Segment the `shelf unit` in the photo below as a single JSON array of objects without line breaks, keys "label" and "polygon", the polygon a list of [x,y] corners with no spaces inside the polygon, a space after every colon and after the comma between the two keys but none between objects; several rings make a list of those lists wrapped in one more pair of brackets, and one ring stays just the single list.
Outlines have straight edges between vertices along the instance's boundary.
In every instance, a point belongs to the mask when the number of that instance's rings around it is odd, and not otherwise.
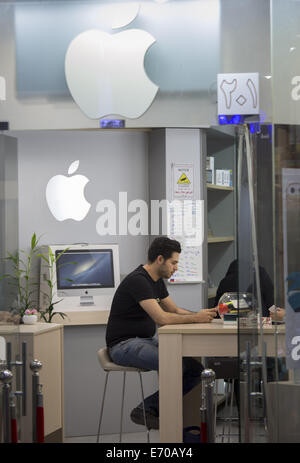
[{"label": "shelf unit", "polygon": [[229,187],[212,184],[206,184],[206,212],[208,233],[207,240],[207,251],[208,295],[208,306],[212,307],[214,304],[214,300],[219,283],[224,278],[230,264],[236,257],[236,252],[235,237],[236,237],[235,224],[235,135],[233,130],[224,131],[217,129],[209,129],[207,132],[207,156],[214,156],[214,169],[231,169],[233,173],[233,186]]},{"label": "shelf unit", "polygon": [[207,184],[207,189],[216,190],[232,191],[235,189],[232,187],[223,186],[219,185],[211,184]]},{"label": "shelf unit", "polygon": [[225,242],[234,241],[234,236],[225,236],[221,237],[209,236],[208,239],[208,243],[220,243]]}]

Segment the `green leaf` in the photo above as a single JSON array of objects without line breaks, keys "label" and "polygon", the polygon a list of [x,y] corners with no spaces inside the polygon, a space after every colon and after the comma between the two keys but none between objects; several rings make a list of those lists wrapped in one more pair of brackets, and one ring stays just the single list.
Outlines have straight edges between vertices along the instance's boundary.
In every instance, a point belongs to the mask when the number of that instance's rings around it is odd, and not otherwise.
[{"label": "green leaf", "polygon": [[60,300],[52,303],[53,307],[56,303],[57,304],[63,300],[64,299],[60,299]]},{"label": "green leaf", "polygon": [[57,262],[64,253],[70,249],[68,246],[67,248],[65,248],[62,252],[57,255],[56,262]]},{"label": "green leaf", "polygon": [[48,260],[46,256],[42,254],[38,254],[37,257],[40,257],[49,264],[49,258]]},{"label": "green leaf", "polygon": [[51,259],[51,262],[53,262],[53,259],[54,255],[50,247],[48,248],[49,250],[49,255]]},{"label": "green leaf", "polygon": [[36,233],[33,233],[31,241],[31,250],[34,250],[36,246],[37,242],[36,235]]},{"label": "green leaf", "polygon": [[64,313],[60,312],[54,312],[53,311],[52,315],[51,319],[52,318],[56,315],[60,315],[63,319],[68,316]]}]

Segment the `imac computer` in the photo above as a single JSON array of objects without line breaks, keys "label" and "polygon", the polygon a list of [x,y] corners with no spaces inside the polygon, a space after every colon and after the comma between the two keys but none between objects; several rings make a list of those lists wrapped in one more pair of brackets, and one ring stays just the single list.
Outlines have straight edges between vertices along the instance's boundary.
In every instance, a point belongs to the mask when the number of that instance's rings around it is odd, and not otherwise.
[{"label": "imac computer", "polygon": [[[54,296],[55,302],[60,301],[59,305],[57,309],[71,310],[80,307],[86,307],[98,309],[110,309],[111,302],[116,289],[120,282],[119,261],[118,245],[50,245],[43,250],[49,253],[49,248],[55,258],[55,263],[52,271],[52,275],[54,286]],[[40,304],[43,309],[47,299],[47,281],[50,275],[50,269],[45,260],[41,258],[41,283],[40,287],[41,293]]]}]

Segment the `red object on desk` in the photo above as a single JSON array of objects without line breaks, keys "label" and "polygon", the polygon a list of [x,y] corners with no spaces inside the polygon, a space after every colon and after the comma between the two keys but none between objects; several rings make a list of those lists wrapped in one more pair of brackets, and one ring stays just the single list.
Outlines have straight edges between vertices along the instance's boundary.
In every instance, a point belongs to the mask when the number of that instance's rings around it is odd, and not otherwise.
[{"label": "red object on desk", "polygon": [[227,304],[219,304],[219,309],[218,309],[220,314],[224,314],[228,312],[229,312],[229,308],[228,308]]}]

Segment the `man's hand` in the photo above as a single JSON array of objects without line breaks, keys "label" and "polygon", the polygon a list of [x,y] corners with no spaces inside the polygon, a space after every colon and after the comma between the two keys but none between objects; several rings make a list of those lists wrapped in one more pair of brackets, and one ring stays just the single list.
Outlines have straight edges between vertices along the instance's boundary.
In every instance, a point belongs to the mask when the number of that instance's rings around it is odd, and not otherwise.
[{"label": "man's hand", "polygon": [[216,317],[217,313],[217,308],[213,308],[209,309],[205,309],[201,310],[196,314],[197,319],[196,323],[209,323]]},{"label": "man's hand", "polygon": [[154,321],[157,325],[163,326],[167,324],[176,324],[199,323],[207,323],[211,322],[213,318],[217,315],[217,308],[205,309],[201,310],[198,312],[189,312],[181,309],[183,313],[174,313],[166,312],[163,310],[155,299],[147,299],[139,302],[141,308],[145,310],[148,314]]},{"label": "man's hand", "polygon": [[283,321],[285,317],[285,309],[280,308],[276,307],[275,311],[270,312],[270,316],[273,321]]}]

